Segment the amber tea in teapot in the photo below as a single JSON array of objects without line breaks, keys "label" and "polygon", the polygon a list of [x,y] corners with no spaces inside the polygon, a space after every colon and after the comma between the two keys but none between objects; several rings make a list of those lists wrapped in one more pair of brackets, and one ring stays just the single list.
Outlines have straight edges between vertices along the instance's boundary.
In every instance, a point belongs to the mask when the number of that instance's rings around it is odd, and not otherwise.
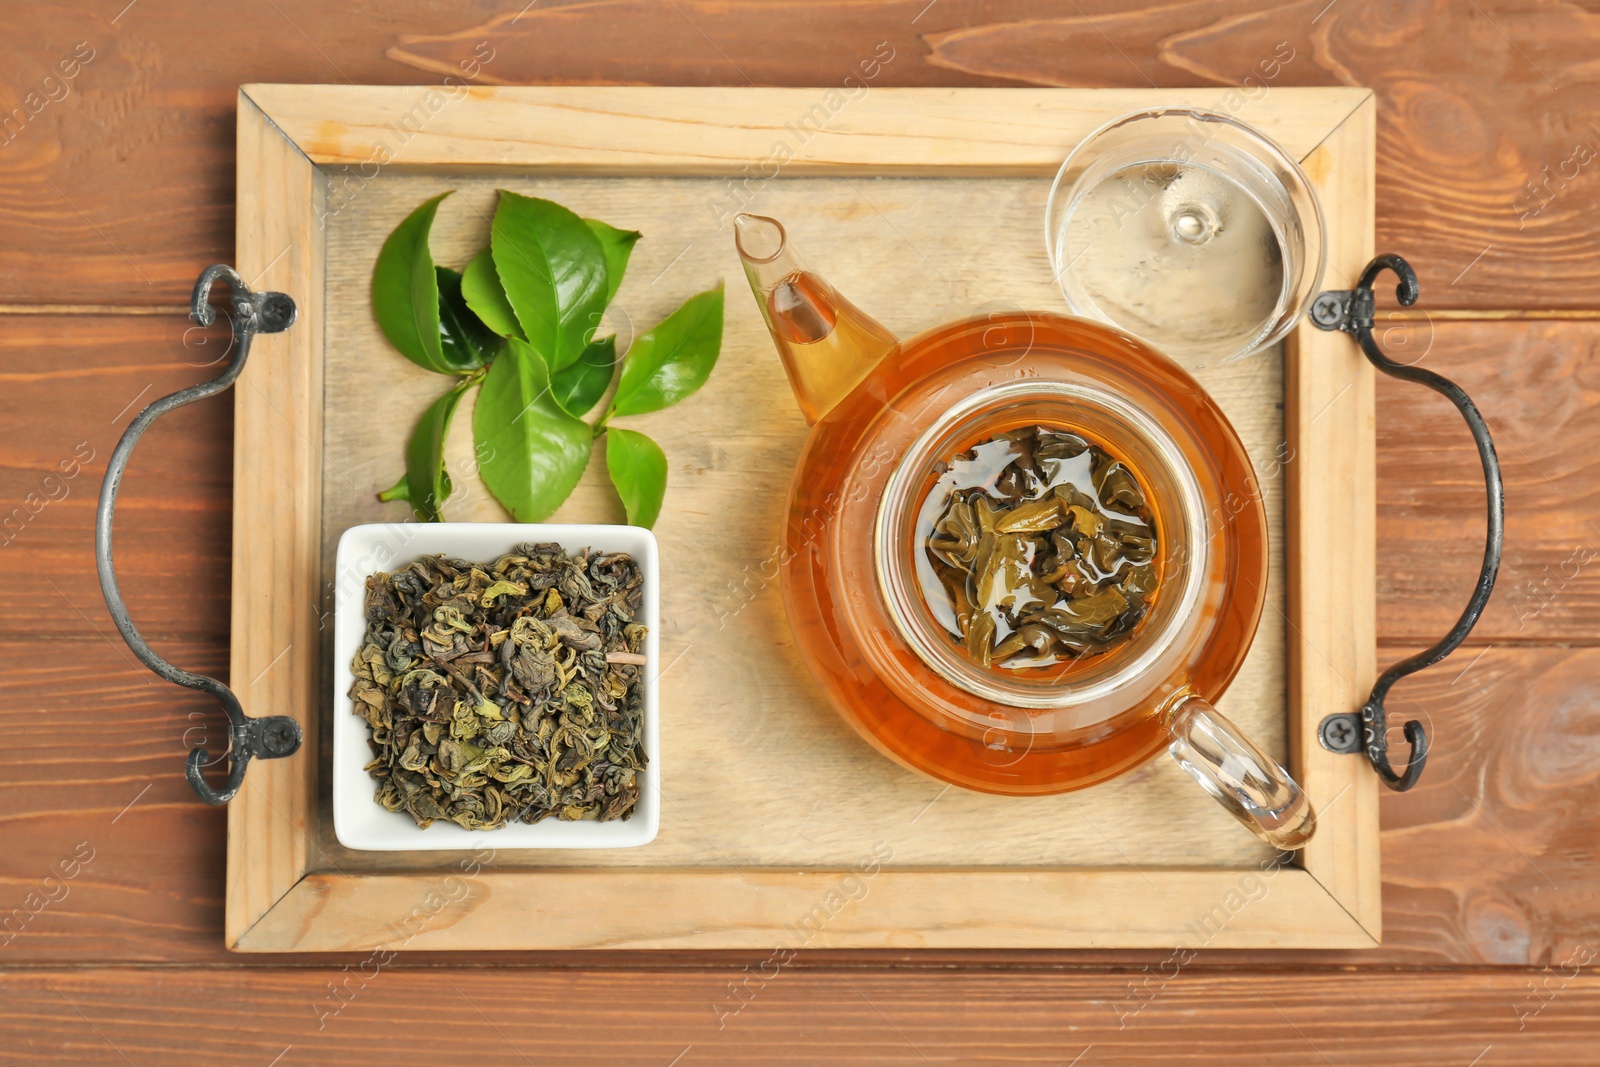
[{"label": "amber tea in teapot", "polygon": [[[1211,707],[1243,663],[1262,610],[1267,572],[1265,516],[1248,455],[1221,411],[1185,371],[1141,341],[1104,325],[1047,313],[1011,312],[948,323],[903,343],[799,261],[776,220],[745,214],[736,219],[736,239],[752,288],[811,430],[790,486],[781,573],[785,606],[801,654],[833,707],[859,734],[891,759],[946,782],[991,793],[1041,796],[1090,786],[1128,770],[1163,749],[1255,834],[1282,848],[1299,847],[1315,829],[1311,806],[1290,776]],[[965,546],[942,479],[995,441],[1043,443],[1073,469],[1040,470],[1009,512],[1033,550],[1013,540],[1004,558],[979,562],[982,538],[1009,489],[982,505],[966,485],[978,542]],[[998,609],[992,635],[972,610],[963,627],[961,597]],[[991,606],[996,566],[1014,568]],[[1031,618],[1018,587],[1046,604]]]},{"label": "amber tea in teapot", "polygon": [[1129,639],[1149,610],[1158,586],[1156,521],[1134,474],[1103,448],[1070,431],[1033,425],[1001,432],[935,465],[919,511],[917,536],[924,546],[915,568],[928,608],[978,665],[1013,671],[1043,671],[1061,682],[1081,660],[1108,652]]}]

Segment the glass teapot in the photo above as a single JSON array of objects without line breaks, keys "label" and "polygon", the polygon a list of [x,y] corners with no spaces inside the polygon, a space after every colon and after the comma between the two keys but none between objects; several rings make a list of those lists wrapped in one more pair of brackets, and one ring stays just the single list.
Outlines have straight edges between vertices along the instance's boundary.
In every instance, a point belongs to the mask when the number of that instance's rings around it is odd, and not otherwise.
[{"label": "glass teapot", "polygon": [[[1109,326],[1055,314],[1022,312],[982,316],[945,324],[904,343],[799,262],[777,220],[743,213],[734,223],[738,252],[810,430],[791,485],[784,533],[783,596],[800,651],[833,707],[871,744],[904,766],[958,786],[997,794],[1038,795],[1077,790],[1118,775],[1163,750],[1255,835],[1281,849],[1299,848],[1315,831],[1312,806],[1292,776],[1212,707],[1243,664],[1263,608],[1267,577],[1266,519],[1252,465],[1235,432],[1214,402],[1182,368],[1146,344]],[[1042,428],[1098,444],[1136,476],[1158,536],[1150,562],[1157,580],[1145,611],[1119,645],[1041,667],[1010,669],[975,660],[950,632],[948,609],[927,593],[928,505],[952,459],[979,443],[1027,428]]]}]

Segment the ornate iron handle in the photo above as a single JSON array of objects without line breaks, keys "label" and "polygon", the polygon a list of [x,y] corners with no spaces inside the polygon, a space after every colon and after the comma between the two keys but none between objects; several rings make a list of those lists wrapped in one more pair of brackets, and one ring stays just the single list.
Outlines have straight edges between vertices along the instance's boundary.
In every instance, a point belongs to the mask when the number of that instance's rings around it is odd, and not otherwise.
[{"label": "ornate iron handle", "polygon": [[113,566],[112,537],[115,498],[135,443],[158,417],[195,401],[222,393],[232,385],[244,367],[254,335],[285,331],[295,321],[296,307],[286,294],[271,292],[253,294],[231,267],[219,264],[207,268],[195,282],[190,315],[203,326],[211,326],[216,318],[208,299],[215,280],[224,279],[231,290],[233,349],[228,365],[217,377],[153,401],[134,418],[113,452],[101,490],[96,517],[96,561],[100,583],[112,620],[134,654],[152,671],[169,682],[210,694],[221,704],[229,719],[230,767],[225,788],[217,791],[203,779],[202,770],[211,760],[204,746],[193,749],[187,759],[186,777],[193,791],[208,804],[223,805],[236,796],[251,758],[283,758],[297,751],[303,738],[299,723],[291,717],[278,715],[253,718],[244,712],[235,694],[219,680],[191,673],[171,664],[150,648],[131,620],[119,590]]},{"label": "ornate iron handle", "polygon": [[1325,748],[1337,752],[1363,751],[1384,782],[1395,791],[1409,790],[1419,778],[1428,756],[1428,739],[1420,721],[1411,720],[1405,724],[1405,736],[1412,749],[1404,772],[1396,772],[1389,762],[1385,698],[1396,681],[1442,661],[1464,641],[1485,609],[1495,582],[1503,548],[1504,496],[1500,469],[1489,429],[1469,396],[1455,383],[1432,371],[1392,361],[1373,338],[1375,303],[1372,284],[1385,269],[1399,277],[1396,293],[1401,306],[1412,306],[1421,292],[1414,269],[1399,255],[1381,254],[1368,263],[1354,290],[1325,292],[1318,295],[1309,316],[1320,329],[1345,331],[1355,337],[1369,361],[1386,374],[1425,386],[1447,397],[1461,413],[1473,437],[1484,470],[1487,499],[1487,534],[1483,563],[1471,597],[1456,623],[1437,644],[1390,667],[1378,678],[1360,712],[1331,714],[1321,721],[1318,737]]}]

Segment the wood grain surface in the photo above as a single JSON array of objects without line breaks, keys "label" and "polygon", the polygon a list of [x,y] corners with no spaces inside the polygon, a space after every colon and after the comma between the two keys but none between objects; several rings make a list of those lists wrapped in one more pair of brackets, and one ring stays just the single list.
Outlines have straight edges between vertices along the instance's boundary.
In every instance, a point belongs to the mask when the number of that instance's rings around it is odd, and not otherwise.
[{"label": "wood grain surface", "polygon": [[[395,174],[372,181],[328,226],[325,435],[322,440],[322,574],[331,576],[337,539],[350,525],[402,521],[408,508],[375,499],[395,479],[414,420],[442,389],[440,379],[397,356],[367,313],[372,265],[383,239],[418,203],[445,192],[432,233],[437,263],[462,265],[485,243],[500,186],[643,232],[609,315],[623,341],[661,320],[687,296],[720,283],[727,285],[723,349],[713,384],[684,404],[626,423],[656,440],[668,455],[671,502],[654,529],[662,551],[662,766],[669,781],[660,837],[639,849],[537,853],[529,864],[586,867],[700,865],[717,856],[726,867],[853,865],[888,843],[896,866],[1030,865],[1247,867],[1271,858],[1272,849],[1244,833],[1169,760],[1153,761],[1092,791],[1051,797],[1002,797],[953,789],[887,763],[826,706],[796,650],[769,567],[783,519],[784,495],[807,431],[734,250],[731,233],[707,207],[724,194],[719,179],[580,178],[447,177]],[[901,337],[1000,306],[1047,307],[1059,299],[1036,227],[1050,182],[1035,178],[787,178],[764,189],[754,207],[786,222],[798,256]],[[1271,601],[1244,666],[1218,706],[1270,753],[1287,761],[1283,476],[1261,480],[1269,528]],[[1233,423],[1259,470],[1270,471],[1284,441],[1283,354],[1275,350],[1258,359],[1191,368]],[[469,396],[455,422],[444,458],[457,491],[443,509],[450,521],[508,522],[474,469]],[[460,858],[450,853],[352,853],[337,844],[324,806],[317,843],[327,862],[342,870],[453,867]],[[623,522],[619,502],[598,458],[552,522]],[[350,708],[323,691],[318,702],[324,724]],[[321,611],[333,610],[332,584],[324,583]],[[1118,826],[1141,843],[1136,850],[1109,829]],[[980,196],[990,209],[980,214],[964,210]],[[323,630],[323,653],[331,657],[331,630]]]},{"label": "wood grain surface", "polygon": [[[335,972],[264,967],[238,971],[41,970],[0,975],[0,1047],[17,1067],[59,1063],[208,1065],[440,1063],[723,1064],[890,1064],[1181,1065],[1253,1062],[1384,1067],[1394,1064],[1593,1064],[1593,1018],[1600,1009],[1600,978],[1557,965],[1534,977],[1549,986],[1530,994],[1528,976],[1515,973],[1392,973],[1377,971],[1353,977],[1250,971],[1222,974],[1168,967],[1173,978],[1136,972],[900,974],[873,972],[799,973],[774,963],[758,974],[663,974],[617,969],[570,973],[415,969],[376,956]],[[1370,1006],[1382,1004],[1383,1019],[1369,1019]]]},{"label": "wood grain surface", "polygon": [[[9,1063],[199,1063],[585,1061],[615,1039],[633,1062],[880,1062],[1201,1063],[1242,1055],[1289,1063],[1595,1063],[1596,978],[1571,971],[1600,947],[1600,749],[1600,593],[1596,520],[1600,325],[1516,320],[1553,311],[1600,319],[1595,213],[1594,117],[1596,13],[1558,0],[1445,3],[1048,3],[641,0],[453,5],[407,0],[375,9],[283,0],[230,15],[181,3],[7,5],[0,29],[0,510],[26,519],[4,535],[0,660],[11,670],[0,719],[0,1058]],[[176,312],[200,265],[233,256],[234,90],[242,81],[437,82],[482,41],[495,50],[481,81],[835,85],[882,40],[896,49],[877,84],[1237,85],[1285,40],[1296,53],[1270,84],[1368,84],[1379,94],[1378,241],[1420,267],[1425,308],[1494,311],[1485,321],[1420,317],[1403,336],[1476,396],[1498,437],[1510,505],[1502,582],[1471,647],[1395,691],[1390,707],[1428,723],[1436,755],[1416,792],[1382,796],[1385,946],[1367,953],[1203,953],[1168,982],[1161,952],[801,953],[775,982],[759,984],[760,953],[543,954],[496,961],[536,968],[479,970],[473,957],[396,958],[374,982],[365,955],[246,967],[222,951],[223,815],[196,802],[177,776],[184,749],[217,724],[206,701],[154,681],[116,643],[92,576],[91,506],[110,448],[139,403],[208,374]],[[168,417],[135,456],[120,511],[118,565],[133,615],[176,661],[226,676],[232,417],[225,401]],[[1420,647],[1453,619],[1482,545],[1481,487],[1457,416],[1442,399],[1378,382],[1379,664]],[[64,94],[54,81],[81,41],[95,50]],[[76,478],[59,478],[81,441],[94,451]],[[719,1015],[747,999],[728,985],[763,990],[719,1030]],[[22,128],[2,122],[36,92]]]},{"label": "wood grain surface", "polygon": [[[728,230],[727,161],[762,152],[772,136],[801,137],[800,160],[737,200],[795,221],[803,252],[904,335],[984,309],[1051,305],[1058,295],[1035,231],[1061,147],[1154,96],[1137,91],[887,89],[853,103],[849,134],[798,132],[809,90],[479,89],[454,104],[403,89],[250,85],[241,88],[240,271],[307,297],[300,330],[264,350],[240,378],[236,397],[233,670],[248,704],[288,710],[326,734],[344,700],[320,703],[312,604],[331,599],[333,543],[352,522],[400,517],[376,502],[427,387],[395,360],[369,317],[372,250],[425,197],[455,193],[437,230],[439,261],[464,263],[483,241],[498,184],[670,238],[646,242],[614,306],[616,329],[634,335],[676,303],[665,280],[737,270]],[[432,949],[475,948],[510,915],[529,924],[494,938],[495,947],[760,947],[815,890],[818,871],[882,863],[878,893],[812,943],[834,947],[1169,946],[1226,886],[1271,860],[1174,767],[1158,761],[1084,796],[1009,800],[941,789],[877,763],[811,694],[767,581],[758,581],[780,497],[801,429],[755,308],[735,299],[725,329],[722,387],[641,423],[674,457],[677,507],[656,528],[664,559],[662,744],[667,829],[646,847],[615,853],[508,853],[481,880],[482,895],[405,944]],[[1264,621],[1221,708],[1296,772],[1320,813],[1321,834],[1266,904],[1228,922],[1216,942],[1236,946],[1369,947],[1380,931],[1376,778],[1314,743],[1320,708],[1353,706],[1373,668],[1371,370],[1351,346],[1302,324],[1284,357],[1188,363],[1239,430],[1262,475],[1273,567]],[[460,858],[432,852],[371,856],[343,851],[328,839],[329,802],[316,829],[308,800],[321,767],[310,736],[303,759],[272,764],[230,804],[228,943],[249,951],[321,950],[389,943],[381,916],[402,917]],[[1373,99],[1366,89],[1289,89],[1240,109],[1291,144],[1321,195],[1328,269],[1352,278],[1371,255]],[[432,117],[404,142],[389,170],[347,185],[336,168],[362,159],[361,140],[407,128],[414,106]],[[463,490],[451,518],[504,519],[475,476],[464,436],[445,456]],[[1352,485],[1337,503],[1343,535],[1311,511],[1284,553],[1284,496],[1321,500],[1328,481]],[[616,519],[615,496],[596,472],[555,517],[565,522]],[[554,888],[597,904],[581,922],[534,904]],[[519,867],[650,867],[631,882],[582,869],[546,879]],[[1196,105],[1225,106],[1223,90],[1185,93]],[[332,181],[307,192],[308,156]],[[629,898],[659,903],[643,915],[618,905]],[[326,513],[316,571],[318,507]],[[319,872],[274,906],[305,871]]]},{"label": "wood grain surface", "polygon": [[[594,0],[449,6],[408,0],[373,11],[304,0],[275,0],[255,18],[215,19],[179,4],[9,5],[0,20],[0,102],[24,108],[25,122],[0,135],[0,275],[6,303],[181,305],[198,263],[227,258],[232,247],[234,90],[244,82],[437,83],[472,63],[480,84],[567,83],[838,85],[885,45],[892,52],[873,85],[1247,86],[1346,85],[1374,87],[1379,99],[1378,245],[1409,255],[1447,308],[1594,308],[1600,283],[1590,264],[1600,242],[1588,222],[1600,201],[1600,141],[1592,106],[1600,19],[1579,3],[1488,0],[1478,3],[1301,0],[1288,4],[1202,0],[1129,5],[1093,0],[1065,6],[1034,0],[997,7],[974,0],[734,0]],[[59,76],[82,42],[93,56],[68,83]]]},{"label": "wood grain surface", "polygon": [[[1503,470],[1507,504],[1505,556],[1495,594],[1473,639],[1487,644],[1542,642],[1588,645],[1600,642],[1600,331],[1600,323],[1444,322],[1422,318],[1387,325],[1384,342],[1420,353],[1421,364],[1455,380],[1475,399],[1492,431]],[[1392,380],[1379,382],[1377,411],[1379,472],[1379,633],[1387,638],[1428,644],[1454,621],[1483,556],[1483,475],[1463,420],[1445,398]]]},{"label": "wood grain surface", "polygon": [[[6,426],[0,472],[0,543],[11,600],[0,619],[0,628],[10,634],[113,632],[101,598],[93,560],[93,514],[108,459],[124,429],[141,408],[155,399],[218,373],[214,365],[229,344],[226,325],[206,332],[177,316],[49,315],[0,315],[0,403]],[[150,635],[227,635],[229,606],[232,404],[193,404],[162,419],[136,451],[119,497],[116,552],[122,589],[136,622]]]},{"label": "wood grain surface", "polygon": [[[316,588],[322,504],[321,488],[325,298],[322,285],[291,283],[320,277],[325,237],[320,225],[326,184],[304,154],[282,136],[263,112],[241,99],[238,132],[239,167],[253,180],[240,183],[241,201],[250,209],[239,214],[237,260],[241,277],[260,291],[294,292],[297,329],[267,339],[231,391],[235,414],[234,467],[236,522],[233,529],[230,677],[241,705],[295,718],[302,734],[299,758],[315,764],[322,742],[311,715],[319,688],[316,647],[327,627],[309,591]],[[228,864],[225,932],[230,945],[299,880],[312,847],[307,835],[315,804],[316,782],[291,759],[258,760],[249,779],[228,803]],[[249,500],[248,515],[237,504]]]},{"label": "wood grain surface", "polygon": [[[467,160],[475,167],[514,168],[574,175],[731,177],[754,200],[763,184],[753,179],[822,174],[878,177],[1004,175],[1054,176],[1071,147],[1108,121],[1152,105],[1149,88],[1105,89],[1071,94],[1028,88],[952,90],[865,85],[855,78],[848,87],[711,89],[719,106],[715,123],[705,120],[707,89],[693,86],[523,86],[507,92],[488,84],[444,92],[437,87],[247,84],[240,88],[330,178],[329,213],[354,200],[384,171],[423,169],[459,171]],[[1218,87],[1157,91],[1164,105],[1223,110],[1261,129],[1296,160],[1303,160],[1347,118],[1373,98],[1370,89],[1346,87],[1297,88],[1247,99]],[[725,222],[733,207],[717,212],[723,198],[692,206]],[[375,145],[386,145],[389,156],[375,159]],[[698,137],[683,138],[684,127],[697,128]]]},{"label": "wood grain surface", "polygon": [[[188,749],[203,745],[218,753],[227,747],[226,719],[212,701],[163,682],[136,662],[106,618],[103,604],[93,604],[92,626],[46,638],[0,638],[0,659],[11,672],[0,720],[6,738],[0,791],[0,968],[39,961],[216,959],[220,954],[225,812],[199,803],[180,776]],[[227,647],[225,639],[157,639],[162,654],[195,671],[226,677]]]},{"label": "wood grain surface", "polygon": [[[1353,765],[1318,742],[1319,725],[1330,708],[1359,707],[1376,669],[1376,468],[1374,418],[1376,373],[1368,360],[1344,338],[1302,321],[1284,341],[1284,447],[1286,538],[1288,728],[1291,769],[1318,811],[1318,830],[1297,859],[1359,923],[1381,941],[1381,874],[1370,848],[1379,833],[1379,784],[1359,762]],[[1369,98],[1299,162],[1323,206],[1325,275],[1358,278],[1374,253],[1369,211],[1374,195],[1376,103]],[[1331,494],[1329,486],[1349,487]]]}]

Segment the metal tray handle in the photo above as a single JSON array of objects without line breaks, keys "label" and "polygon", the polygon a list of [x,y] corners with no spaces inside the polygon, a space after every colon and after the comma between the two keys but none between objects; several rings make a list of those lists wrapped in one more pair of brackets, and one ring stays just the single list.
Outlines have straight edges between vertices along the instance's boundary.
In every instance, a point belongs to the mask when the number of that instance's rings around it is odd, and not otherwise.
[{"label": "metal tray handle", "polygon": [[213,678],[188,672],[168,662],[151,648],[133,624],[119,590],[113,565],[112,536],[116,496],[134,445],[158,417],[188,404],[227,391],[242,371],[255,335],[284,331],[295,322],[296,308],[289,296],[277,292],[252,293],[231,267],[219,264],[207,268],[196,282],[191,303],[191,315],[201,326],[212,326],[216,313],[209,303],[210,290],[217,279],[226,280],[231,292],[233,349],[227,366],[217,377],[153,401],[133,419],[113,452],[100,493],[96,517],[96,561],[100,584],[112,619],[130,649],[152,671],[169,682],[210,694],[220,703],[228,716],[230,745],[225,757],[231,760],[225,788],[218,790],[205,781],[202,771],[211,761],[204,746],[193,748],[187,759],[186,777],[193,791],[208,804],[224,805],[238,793],[251,758],[273,759],[292,755],[302,744],[302,730],[297,720],[281,714],[256,718],[246,714],[234,693],[225,684]]},{"label": "metal tray handle", "polygon": [[1421,292],[1415,270],[1399,255],[1381,253],[1366,266],[1355,290],[1321,292],[1309,312],[1314,325],[1324,330],[1340,330],[1354,336],[1371,364],[1390,376],[1425,386],[1447,397],[1461,413],[1473,437],[1484,472],[1487,498],[1487,538],[1479,576],[1464,611],[1444,637],[1433,646],[1390,667],[1378,678],[1360,712],[1338,713],[1324,717],[1319,727],[1319,740],[1326,749],[1342,753],[1363,752],[1388,787],[1404,792],[1416,784],[1428,756],[1428,739],[1420,721],[1407,721],[1404,734],[1412,749],[1404,772],[1396,772],[1388,759],[1387,718],[1384,702],[1391,687],[1401,678],[1439,663],[1463,643],[1479,619],[1492,593],[1503,551],[1504,494],[1499,464],[1489,429],[1469,396],[1455,383],[1434,372],[1389,359],[1373,337],[1375,302],[1372,285],[1385,269],[1399,277],[1396,293],[1401,306],[1412,306]]}]

